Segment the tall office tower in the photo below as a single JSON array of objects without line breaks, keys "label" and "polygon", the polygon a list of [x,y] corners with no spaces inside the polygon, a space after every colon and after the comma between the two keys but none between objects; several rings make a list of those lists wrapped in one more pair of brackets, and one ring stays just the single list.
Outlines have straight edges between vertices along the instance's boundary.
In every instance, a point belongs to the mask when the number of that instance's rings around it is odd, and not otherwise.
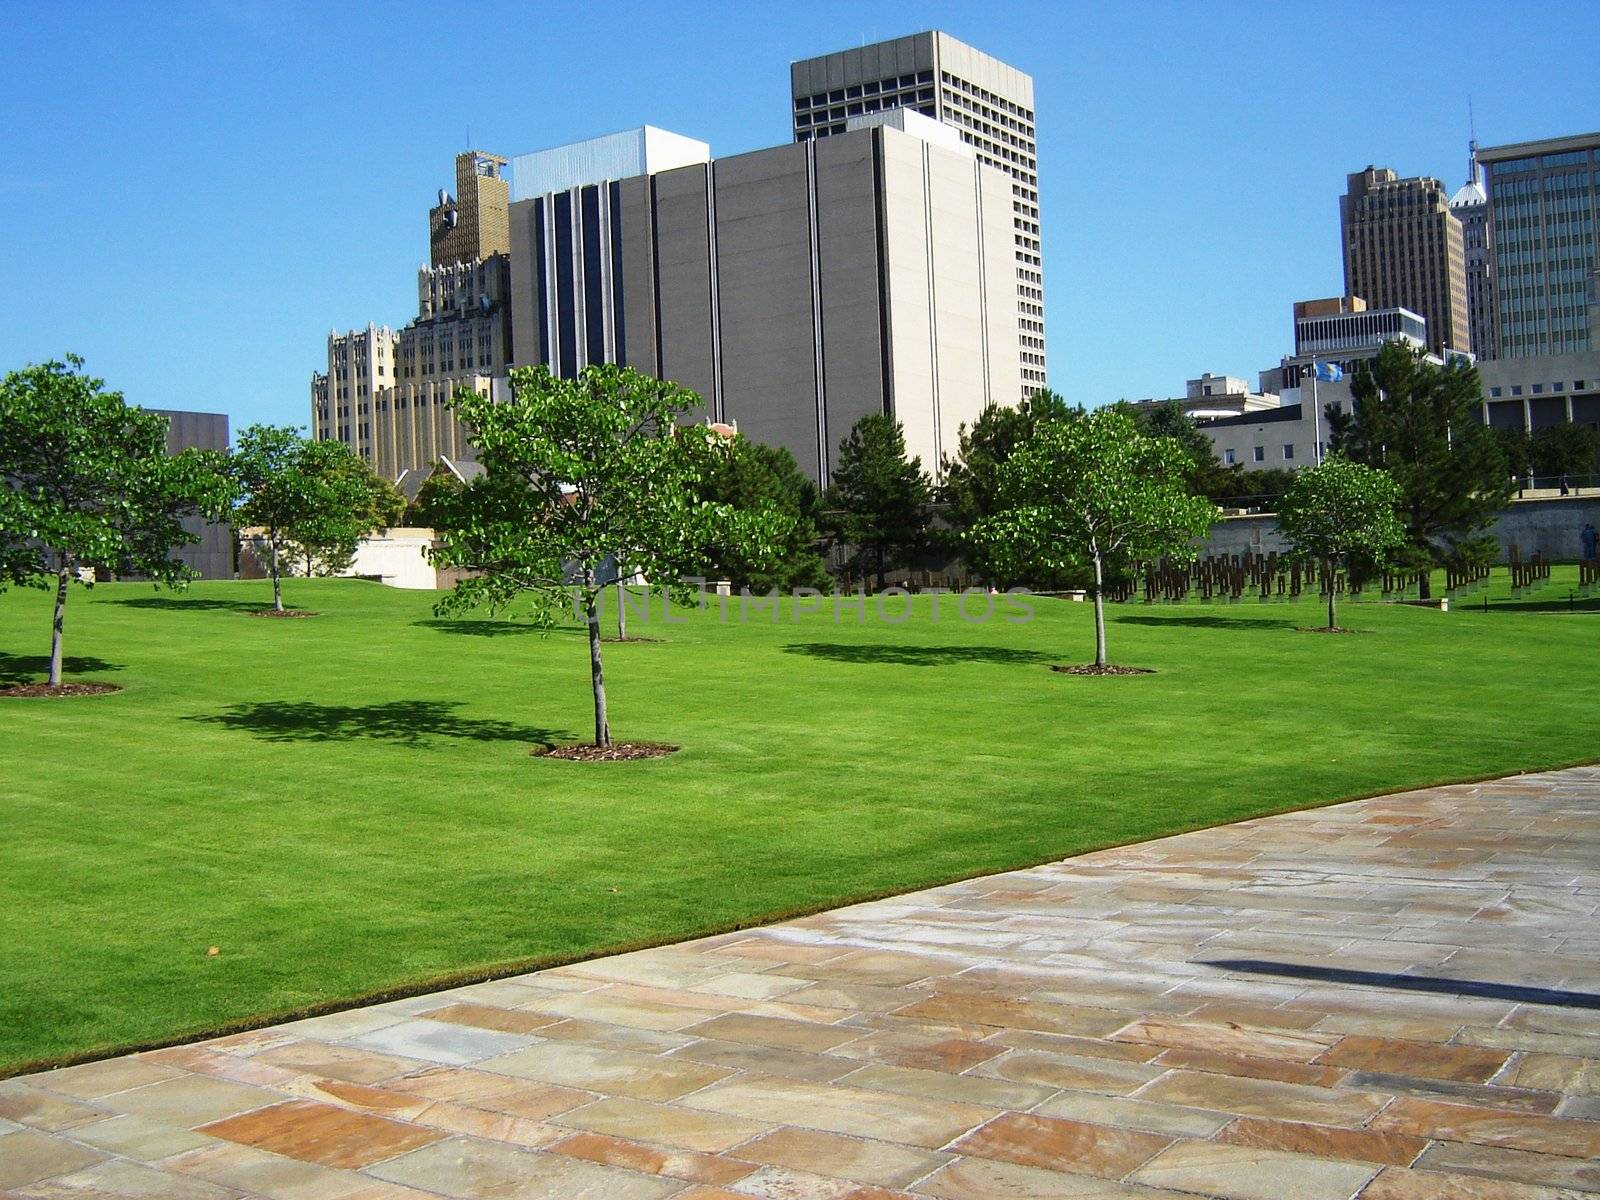
[{"label": "tall office tower", "polygon": [[840,442],[862,416],[885,412],[903,424],[908,450],[937,475],[943,455],[956,453],[959,425],[972,423],[988,403],[1012,404],[1019,393],[1010,178],[983,163],[952,129],[907,110],[857,117],[858,126],[840,135],[711,160],[706,145],[653,130],[635,130],[513,161],[512,306],[520,364],[541,362],[568,378],[590,363],[615,362],[692,388],[705,402],[689,417],[727,422],[752,439],[787,448],[813,481],[828,483]]},{"label": "tall office tower", "polygon": [[[383,477],[394,480],[408,470],[426,471],[440,458],[469,459],[473,452],[465,431],[447,404],[459,387],[489,394],[507,371],[512,356],[510,304],[509,183],[503,173],[507,159],[473,149],[455,157],[456,195],[443,190],[428,215],[431,264],[418,268],[418,317],[396,333],[381,330],[388,340],[382,347],[365,334],[330,337],[328,376],[313,376],[313,435],[342,439]],[[344,378],[360,362],[371,360],[365,376]]]},{"label": "tall office tower", "polygon": [[1506,358],[1579,353],[1600,347],[1593,339],[1592,276],[1598,266],[1596,225],[1600,222],[1600,136],[1599,132],[1480,149],[1478,158],[1487,170],[1488,218],[1494,256],[1496,318],[1499,356]]},{"label": "tall office tower", "polygon": [[1033,85],[1032,77],[943,33],[926,32],[791,63],[794,138],[797,142],[842,134],[851,118],[900,108],[913,109],[957,130],[982,162],[1003,172],[1011,179],[1022,395],[1027,396],[1046,385],[1045,334]]},{"label": "tall office tower", "polygon": [[327,374],[312,374],[313,417],[311,427],[314,438],[340,440],[371,464],[376,465],[373,450],[373,405],[388,392],[394,382],[397,335],[388,328],[370,324],[364,329],[342,334],[331,329],[327,342]]},{"label": "tall office tower", "polygon": [[1462,225],[1468,314],[1471,348],[1478,359],[1485,360],[1496,358],[1495,346],[1493,253],[1488,218],[1487,195],[1483,188],[1477,143],[1474,139],[1469,144],[1469,169],[1467,182],[1451,198],[1450,209]]},{"label": "tall office tower", "polygon": [[1471,350],[1462,223],[1452,214],[1442,182],[1431,177],[1398,178],[1391,169],[1370,167],[1348,176],[1347,192],[1340,200],[1341,234],[1344,260],[1345,294],[1362,296],[1374,309],[1405,308],[1424,317],[1431,351]]}]

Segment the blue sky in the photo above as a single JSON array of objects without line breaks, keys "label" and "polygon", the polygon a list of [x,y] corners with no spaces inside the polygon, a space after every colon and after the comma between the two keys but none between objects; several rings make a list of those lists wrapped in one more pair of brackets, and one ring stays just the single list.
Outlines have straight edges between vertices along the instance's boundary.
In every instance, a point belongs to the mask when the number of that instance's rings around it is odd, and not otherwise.
[{"label": "blue sky", "polygon": [[0,0],[0,195],[9,219],[0,277],[8,309],[0,323],[0,369],[74,352],[137,404],[229,412],[235,423],[307,421],[309,374],[324,361],[327,329],[407,321],[415,312],[415,268],[427,256],[426,211],[467,142],[508,155],[647,122],[706,140],[722,155],[787,141],[790,60],[925,28],[942,28],[1035,76],[1051,384],[1078,403],[1181,392],[1184,379],[1205,370],[1253,376],[1287,349],[1292,301],[1341,291],[1336,204],[1346,173],[1372,163],[1463,182],[1469,95],[1484,145],[1600,128],[1600,12],[1590,0],[1563,3],[1002,3],[486,4],[463,2],[361,6],[246,1],[46,4]]}]

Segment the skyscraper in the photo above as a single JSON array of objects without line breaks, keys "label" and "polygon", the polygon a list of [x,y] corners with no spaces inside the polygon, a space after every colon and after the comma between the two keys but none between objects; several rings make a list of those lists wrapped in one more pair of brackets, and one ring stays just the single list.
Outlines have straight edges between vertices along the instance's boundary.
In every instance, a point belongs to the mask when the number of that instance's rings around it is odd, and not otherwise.
[{"label": "skyscraper", "polygon": [[982,162],[1003,171],[1011,181],[1019,338],[1019,362],[1024,396],[1046,385],[1044,312],[1033,84],[1032,77],[943,33],[926,32],[791,63],[792,119],[796,142],[843,134],[850,118],[906,107],[956,129]]},{"label": "skyscraper", "polygon": [[1347,193],[1339,200],[1346,294],[1362,296],[1374,309],[1404,308],[1421,315],[1426,321],[1429,348],[1438,354],[1447,349],[1471,350],[1462,223],[1452,214],[1443,184],[1433,177],[1398,178],[1392,169],[1370,167],[1348,176]]},{"label": "skyscraper", "polygon": [[1590,307],[1594,298],[1597,245],[1596,225],[1600,220],[1600,132],[1484,148],[1477,155],[1487,171],[1488,224],[1494,258],[1496,320],[1499,356],[1507,358],[1580,353],[1594,348]]},{"label": "skyscraper", "polygon": [[1486,194],[1483,188],[1477,143],[1474,139],[1469,144],[1469,162],[1468,181],[1451,198],[1450,209],[1462,225],[1465,274],[1471,349],[1481,361],[1497,357],[1494,315],[1494,270]]},{"label": "skyscraper", "polygon": [[396,333],[376,327],[328,336],[328,373],[312,376],[313,436],[343,440],[385,478],[428,468],[441,457],[466,458],[473,454],[466,433],[449,408],[449,399],[462,387],[488,395],[511,361],[509,186],[503,172],[507,159],[472,149],[455,157],[456,195],[442,189],[429,213],[430,264],[418,268],[418,316]]}]

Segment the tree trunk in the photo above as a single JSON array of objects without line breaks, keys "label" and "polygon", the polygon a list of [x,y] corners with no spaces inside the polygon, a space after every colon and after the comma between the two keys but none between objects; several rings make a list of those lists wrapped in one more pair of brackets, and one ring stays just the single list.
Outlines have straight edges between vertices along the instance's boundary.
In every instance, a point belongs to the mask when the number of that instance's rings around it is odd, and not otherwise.
[{"label": "tree trunk", "polygon": [[52,629],[52,639],[48,683],[49,687],[60,687],[62,683],[62,653],[64,622],[64,612],[67,601],[70,579],[70,566],[64,559],[59,571]]},{"label": "tree trunk", "polygon": [[626,597],[622,569],[619,564],[616,588],[618,609],[617,614],[618,635],[619,641],[627,641],[626,610]]},{"label": "tree trunk", "polygon": [[1330,632],[1336,629],[1336,565],[1330,561],[1329,566],[1328,589],[1328,623],[1327,627]]},{"label": "tree trunk", "polygon": [[591,672],[595,719],[595,746],[611,746],[602,663],[601,640],[594,570],[592,564],[584,567],[584,599],[586,623],[588,628]]},{"label": "tree trunk", "polygon": [[1419,575],[1419,599],[1427,600],[1431,598],[1431,568],[1422,571]]},{"label": "tree trunk", "polygon": [[281,592],[281,583],[278,538],[276,529],[269,532],[270,560],[270,573],[272,578],[275,610],[279,612],[284,611]]},{"label": "tree trunk", "polygon": [[876,591],[881,593],[886,585],[886,555],[884,550],[880,547],[877,552]]},{"label": "tree trunk", "polygon": [[1095,666],[1107,666],[1104,608],[1103,593],[1103,571],[1101,556],[1096,552],[1093,557],[1094,573],[1095,634],[1096,638]]}]

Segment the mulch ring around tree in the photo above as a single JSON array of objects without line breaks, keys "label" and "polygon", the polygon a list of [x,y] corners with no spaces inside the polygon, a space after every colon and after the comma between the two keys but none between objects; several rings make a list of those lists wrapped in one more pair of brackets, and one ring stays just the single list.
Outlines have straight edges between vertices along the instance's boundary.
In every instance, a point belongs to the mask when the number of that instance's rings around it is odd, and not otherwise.
[{"label": "mulch ring around tree", "polygon": [[1296,627],[1297,632],[1319,633],[1326,634],[1370,634],[1373,630],[1338,627],[1316,626],[1318,627]]},{"label": "mulch ring around tree", "polygon": [[605,636],[600,639],[603,644],[634,643],[647,643],[660,644],[666,639],[631,635],[624,637],[614,636]]},{"label": "mulch ring around tree", "polygon": [[647,742],[616,742],[604,747],[588,743],[536,749],[532,752],[534,756],[575,761],[603,762],[658,758],[667,756],[678,751],[680,747],[671,744]]},{"label": "mulch ring around tree", "polygon": [[86,682],[82,683],[66,683],[53,687],[45,683],[29,683],[0,688],[0,698],[60,698],[104,695],[119,692],[124,689],[115,684]]},{"label": "mulch ring around tree", "polygon": [[284,610],[268,609],[250,611],[246,615],[254,617],[294,619],[313,617],[319,615],[314,611],[286,609]]},{"label": "mulch ring around tree", "polygon": [[1151,669],[1111,664],[1100,665],[1092,664],[1054,664],[1049,669],[1054,672],[1071,675],[1092,676],[1122,676],[1151,674],[1156,673]]}]

